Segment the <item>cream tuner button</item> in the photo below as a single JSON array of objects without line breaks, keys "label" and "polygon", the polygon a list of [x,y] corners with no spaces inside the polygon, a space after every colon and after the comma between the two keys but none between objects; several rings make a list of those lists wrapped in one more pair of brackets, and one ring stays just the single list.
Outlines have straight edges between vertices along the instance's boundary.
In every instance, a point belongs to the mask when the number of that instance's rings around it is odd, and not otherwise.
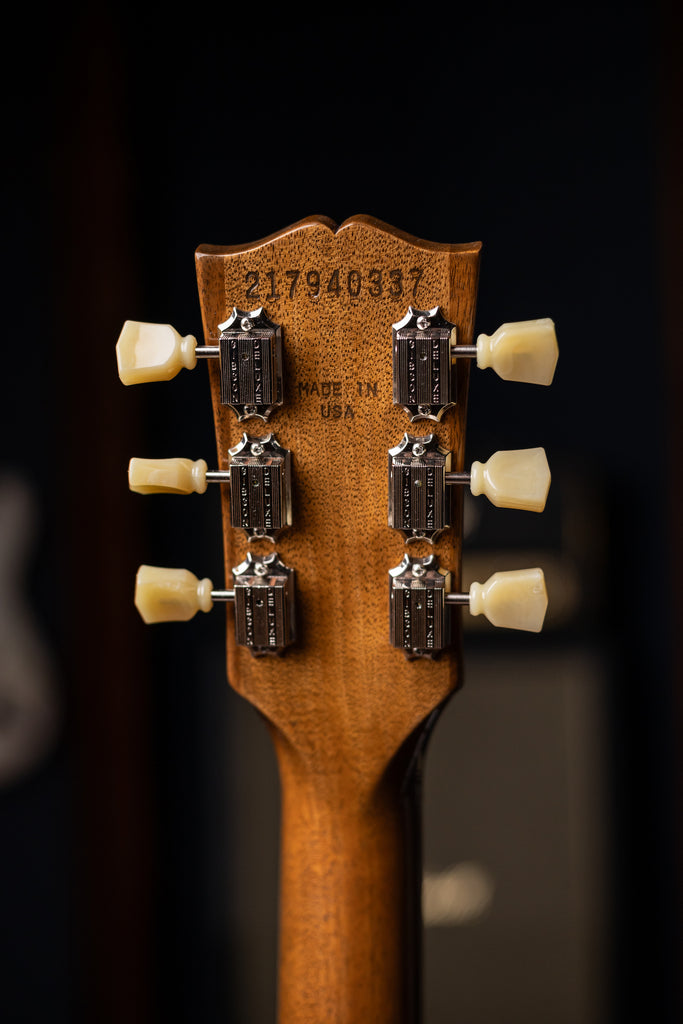
[{"label": "cream tuner button", "polygon": [[165,493],[178,494],[205,493],[207,486],[207,463],[203,460],[193,461],[189,459],[179,458],[160,459],[156,460],[139,458],[130,459],[128,475],[130,489],[136,493],[145,494]]},{"label": "cream tuner button", "polygon": [[494,573],[484,584],[472,583],[469,593],[469,610],[472,615],[483,614],[494,626],[536,632],[541,632],[548,602],[543,571],[539,568]]},{"label": "cream tuner button", "polygon": [[477,364],[479,368],[491,367],[504,380],[549,385],[552,381],[559,353],[554,324],[550,318],[502,324],[491,336],[480,334],[477,340],[476,349]]},{"label": "cream tuner button", "polygon": [[197,361],[197,340],[193,335],[182,336],[171,325],[153,324],[126,320],[116,346],[119,375],[122,382],[126,385],[149,382],[170,380],[184,367],[193,370]]},{"label": "cream tuner button", "polygon": [[174,621],[188,621],[200,610],[207,612],[213,608],[212,581],[207,578],[200,580],[188,570],[164,568],[141,565],[136,576],[135,595],[135,605],[146,624]]},{"label": "cream tuner button", "polygon": [[550,470],[544,449],[539,447],[531,449],[500,451],[491,456],[486,463],[474,462],[471,467],[470,486],[473,496],[484,494],[496,507],[521,509],[536,512],[544,510],[551,480]]}]

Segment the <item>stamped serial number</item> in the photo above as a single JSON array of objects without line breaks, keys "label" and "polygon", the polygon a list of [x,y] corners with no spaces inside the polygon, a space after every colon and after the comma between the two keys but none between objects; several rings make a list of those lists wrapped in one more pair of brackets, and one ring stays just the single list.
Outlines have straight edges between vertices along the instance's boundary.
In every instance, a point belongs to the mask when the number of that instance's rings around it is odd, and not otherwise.
[{"label": "stamped serial number", "polygon": [[398,267],[387,270],[374,268],[364,271],[357,269],[344,270],[335,268],[327,278],[317,270],[288,269],[278,275],[274,269],[263,271],[249,270],[245,275],[245,298],[251,300],[277,301],[283,297],[293,299],[297,295],[304,294],[314,301],[326,295],[336,300],[345,295],[355,299],[365,294],[373,298],[387,296],[398,299],[408,294],[415,298],[418,285],[423,275],[423,267],[413,267],[406,273]]}]

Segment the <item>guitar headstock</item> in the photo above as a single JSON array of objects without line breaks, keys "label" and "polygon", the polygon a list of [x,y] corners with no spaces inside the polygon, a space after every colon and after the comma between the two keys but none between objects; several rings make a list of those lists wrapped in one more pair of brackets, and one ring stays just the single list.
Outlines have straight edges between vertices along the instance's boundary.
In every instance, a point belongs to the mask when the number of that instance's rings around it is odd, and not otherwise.
[{"label": "guitar headstock", "polygon": [[[187,617],[222,597],[227,604],[227,664],[230,684],[260,710],[304,761],[322,772],[351,764],[370,779],[379,777],[405,741],[460,684],[460,603],[519,628],[540,629],[546,602],[541,574],[493,580],[474,594],[460,595],[463,472],[468,379],[471,358],[509,378],[549,383],[557,354],[550,320],[506,326],[472,344],[480,244],[450,245],[421,241],[363,215],[336,226],[327,218],[311,217],[249,246],[200,246],[195,256],[205,341],[202,347],[165,326],[163,336],[142,325],[127,326],[119,344],[121,376],[137,382],[138,363],[155,364],[155,379],[164,379],[207,355],[217,440],[218,470],[184,460],[131,467],[131,484],[142,490],[201,491],[212,478],[221,484],[226,591],[188,577],[165,584],[143,572],[137,602],[147,621]],[[542,449],[498,454],[485,466],[472,466],[471,484],[497,504],[541,509],[550,478]],[[167,613],[175,600],[183,606],[180,614]]]}]

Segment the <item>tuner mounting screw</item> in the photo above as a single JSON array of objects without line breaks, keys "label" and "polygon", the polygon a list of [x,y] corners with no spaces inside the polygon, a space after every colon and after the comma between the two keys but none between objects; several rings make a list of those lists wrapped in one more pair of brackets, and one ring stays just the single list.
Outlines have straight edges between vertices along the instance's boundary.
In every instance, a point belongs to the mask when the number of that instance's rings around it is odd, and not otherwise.
[{"label": "tuner mounting screw", "polygon": [[241,319],[240,324],[241,329],[245,331],[251,331],[253,324],[249,317],[246,316]]},{"label": "tuner mounting screw", "polygon": [[420,443],[415,443],[412,448],[413,455],[417,457],[423,456],[426,450],[424,445]]},{"label": "tuner mounting screw", "polygon": [[417,318],[416,325],[419,331],[423,331],[427,329],[430,325],[430,320],[425,316],[421,316]]},{"label": "tuner mounting screw", "polygon": [[258,443],[252,443],[250,448],[252,455],[256,456],[260,456],[264,453],[264,448],[262,444]]},{"label": "tuner mounting screw", "polygon": [[423,564],[418,563],[412,566],[412,573],[414,577],[421,578],[426,574],[426,570]]},{"label": "tuner mounting screw", "polygon": [[254,564],[253,569],[254,573],[259,576],[263,576],[267,575],[268,569],[266,565],[261,562],[257,562],[259,563]]}]

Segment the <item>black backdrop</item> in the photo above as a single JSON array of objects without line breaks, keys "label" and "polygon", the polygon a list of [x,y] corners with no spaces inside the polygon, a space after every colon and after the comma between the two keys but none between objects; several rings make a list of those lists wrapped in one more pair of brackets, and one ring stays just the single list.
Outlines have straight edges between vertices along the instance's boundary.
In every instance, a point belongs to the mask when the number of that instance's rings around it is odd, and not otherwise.
[{"label": "black backdrop", "polygon": [[[490,380],[473,382],[468,431],[479,457],[490,449],[544,443],[558,466],[578,467],[588,485],[584,520],[608,514],[606,569],[589,570],[581,581],[588,609],[596,592],[604,596],[599,615],[580,614],[574,629],[600,636],[614,659],[611,695],[612,805],[616,831],[613,1003],[617,1020],[633,1007],[649,1019],[674,1020],[677,902],[675,787],[674,571],[681,566],[675,524],[678,343],[673,328],[680,201],[677,178],[677,26],[672,11],[643,4],[555,6],[543,13],[513,5],[331,6],[145,8],[123,3],[90,10],[19,11],[16,32],[5,37],[5,340],[3,376],[4,468],[30,481],[43,527],[25,582],[55,667],[63,713],[58,739],[38,767],[0,792],[3,1001],[12,1020],[230,1019],[230,974],[221,966],[233,943],[219,912],[207,920],[211,872],[202,874],[193,839],[217,813],[204,792],[199,755],[222,742],[214,712],[224,710],[220,680],[209,697],[195,693],[196,666],[220,664],[221,623],[192,623],[182,635],[148,636],[129,614],[130,581],[138,562],[183,564],[220,577],[216,502],[192,513],[144,508],[127,495],[121,469],[135,451],[211,452],[211,412],[191,374],[170,388],[124,389],[117,382],[112,348],[123,318],[170,322],[185,333],[199,329],[192,254],[199,242],[236,243],[256,239],[315,211],[338,220],[365,211],[416,235],[440,241],[484,240],[478,328],[487,331],[504,321],[551,314],[558,325],[562,355],[554,388],[529,397]],[[216,844],[232,842],[228,815]]]}]

